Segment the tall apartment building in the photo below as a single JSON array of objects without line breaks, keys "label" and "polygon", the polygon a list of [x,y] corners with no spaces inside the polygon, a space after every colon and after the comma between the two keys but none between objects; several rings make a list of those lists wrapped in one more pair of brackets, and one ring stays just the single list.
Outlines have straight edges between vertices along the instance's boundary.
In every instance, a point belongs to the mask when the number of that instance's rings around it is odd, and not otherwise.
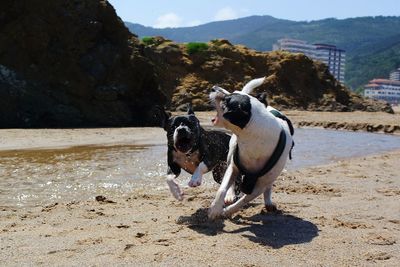
[{"label": "tall apartment building", "polygon": [[400,81],[400,68],[399,68],[396,70],[391,72],[390,75],[390,80],[396,81]]},{"label": "tall apartment building", "polygon": [[327,44],[309,44],[302,40],[283,38],[285,39],[279,39],[276,44],[273,45],[273,50],[283,50],[288,51],[294,53],[302,53],[314,60],[320,61],[324,63],[328,66],[331,73],[334,77],[342,83],[344,83],[345,65],[345,50],[339,49],[336,46]]}]

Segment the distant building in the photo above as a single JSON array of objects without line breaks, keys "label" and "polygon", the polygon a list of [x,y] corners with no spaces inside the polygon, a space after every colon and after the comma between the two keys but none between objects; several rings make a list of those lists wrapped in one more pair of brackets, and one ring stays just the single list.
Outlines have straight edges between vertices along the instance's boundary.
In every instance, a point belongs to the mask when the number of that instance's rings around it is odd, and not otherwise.
[{"label": "distant building", "polygon": [[390,73],[390,80],[396,81],[400,81],[400,68],[398,68],[398,69]]},{"label": "distant building", "polygon": [[371,98],[378,99],[386,101],[391,104],[399,104],[400,102],[400,81],[393,80],[389,79],[373,79],[365,86],[364,95]]},{"label": "distant building", "polygon": [[328,66],[331,73],[334,77],[342,83],[344,83],[345,61],[345,50],[339,49],[336,46],[327,44],[309,44],[303,40],[291,39],[286,38],[284,39],[279,39],[276,44],[273,45],[273,50],[283,50],[288,51],[294,53],[302,53],[314,60],[320,61],[324,63]]},{"label": "distant building", "polygon": [[283,39],[279,39],[276,44],[273,44],[273,50],[281,50],[288,51],[294,53],[302,53],[309,57],[314,59],[314,58],[318,56],[317,53],[316,47],[313,45],[309,44],[305,41],[294,39],[290,39],[287,38]]},{"label": "distant building", "polygon": [[345,61],[345,50],[339,49],[335,46],[334,45],[322,44],[315,44],[316,48],[320,53],[319,52],[320,57],[319,60],[323,62],[330,67],[328,68],[333,75],[333,76],[342,83],[344,83]]}]

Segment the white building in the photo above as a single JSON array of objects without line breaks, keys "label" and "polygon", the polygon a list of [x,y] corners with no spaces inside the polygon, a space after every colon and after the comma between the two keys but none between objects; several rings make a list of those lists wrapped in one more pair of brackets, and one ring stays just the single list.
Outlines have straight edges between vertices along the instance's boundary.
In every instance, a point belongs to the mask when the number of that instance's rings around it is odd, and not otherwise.
[{"label": "white building", "polygon": [[345,50],[339,49],[334,45],[322,44],[309,44],[303,40],[291,39],[286,38],[284,39],[279,39],[276,44],[273,45],[273,50],[283,50],[288,51],[294,53],[302,53],[314,60],[320,61],[324,63],[328,66],[331,73],[334,77],[342,83],[344,83],[345,57]]},{"label": "white building", "polygon": [[320,57],[316,59],[319,60],[323,62],[330,67],[328,68],[333,75],[333,76],[342,83],[344,83],[345,61],[345,50],[339,49],[336,46],[327,44],[314,44],[319,52]]},{"label": "white building", "polygon": [[314,58],[320,56],[317,54],[316,47],[313,45],[309,44],[305,41],[294,39],[290,39],[287,38],[283,39],[279,39],[276,44],[273,44],[273,50],[281,50],[288,51],[294,53],[302,53],[309,57],[314,59]]},{"label": "white building", "polygon": [[386,101],[391,104],[399,104],[400,102],[400,81],[391,80],[385,79],[373,79],[365,86],[364,95],[371,98],[378,99]]},{"label": "white building", "polygon": [[400,68],[398,68],[398,69],[390,73],[390,80],[396,81],[400,81]]}]

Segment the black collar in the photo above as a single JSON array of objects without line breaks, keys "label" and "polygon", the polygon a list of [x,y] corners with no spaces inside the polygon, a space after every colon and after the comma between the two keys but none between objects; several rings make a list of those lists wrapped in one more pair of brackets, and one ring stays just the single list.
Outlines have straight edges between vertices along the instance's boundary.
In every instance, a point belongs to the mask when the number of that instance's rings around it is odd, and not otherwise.
[{"label": "black collar", "polygon": [[237,144],[233,159],[235,164],[238,168],[240,172],[243,176],[243,180],[241,186],[241,191],[246,194],[251,194],[257,181],[259,177],[263,176],[271,170],[276,164],[280,158],[285,148],[286,144],[286,133],[282,127],[280,134],[279,140],[275,148],[273,153],[270,158],[265,164],[263,168],[257,173],[252,173],[248,172],[240,162],[239,153],[239,147]]}]

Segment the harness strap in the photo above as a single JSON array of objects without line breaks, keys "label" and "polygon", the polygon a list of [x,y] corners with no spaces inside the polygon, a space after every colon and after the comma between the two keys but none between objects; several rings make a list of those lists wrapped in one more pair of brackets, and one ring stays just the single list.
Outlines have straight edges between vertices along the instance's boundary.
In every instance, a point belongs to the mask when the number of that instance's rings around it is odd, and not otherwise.
[{"label": "harness strap", "polygon": [[276,117],[281,119],[287,122],[290,132],[290,133],[293,137],[294,132],[294,128],[291,121],[288,119],[289,118],[277,110],[270,110],[269,112]]},{"label": "harness strap", "polygon": [[282,127],[280,134],[279,140],[270,158],[259,172],[255,173],[250,173],[244,168],[240,162],[239,157],[239,147],[237,144],[233,158],[235,164],[238,168],[240,172],[243,176],[243,180],[240,188],[243,193],[247,194],[251,194],[258,179],[260,177],[267,173],[273,168],[280,158],[284,150],[286,143],[286,133]]},{"label": "harness strap", "polygon": [[[287,122],[290,132],[293,137],[294,134],[294,128],[292,123],[289,118],[277,110],[270,110],[269,112],[276,117],[281,119]],[[292,150],[295,145],[294,141],[292,141],[292,145],[290,150],[289,153],[289,159],[292,160]]]}]

